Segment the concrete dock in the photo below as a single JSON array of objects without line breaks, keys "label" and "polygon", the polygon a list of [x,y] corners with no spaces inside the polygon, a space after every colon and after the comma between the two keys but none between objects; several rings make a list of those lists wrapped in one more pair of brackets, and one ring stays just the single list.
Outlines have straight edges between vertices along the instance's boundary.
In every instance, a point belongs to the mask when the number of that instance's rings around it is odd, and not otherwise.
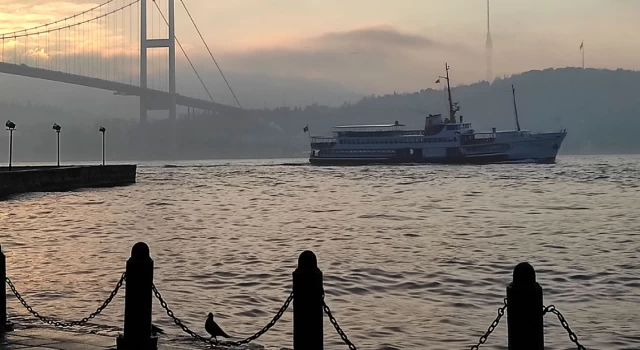
[{"label": "concrete dock", "polygon": [[14,167],[10,170],[6,167],[0,168],[0,198],[12,195],[31,192],[48,192],[65,191],[82,188],[119,186],[135,183],[137,165],[106,165],[104,166],[82,166],[40,167]]}]

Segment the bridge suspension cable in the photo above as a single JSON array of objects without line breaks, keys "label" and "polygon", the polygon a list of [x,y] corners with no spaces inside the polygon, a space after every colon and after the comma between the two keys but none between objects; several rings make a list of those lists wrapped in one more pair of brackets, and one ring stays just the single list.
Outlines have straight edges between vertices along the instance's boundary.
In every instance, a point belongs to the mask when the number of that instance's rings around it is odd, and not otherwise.
[{"label": "bridge suspension cable", "polygon": [[209,54],[226,84],[239,108],[243,108],[242,107],[237,97],[228,81],[225,76],[220,66],[217,61],[214,57],[208,45],[191,14],[189,10],[184,1],[185,0],[180,0],[184,8],[196,30],[199,35]]},{"label": "bridge suspension cable", "polygon": [[52,22],[42,25],[37,26],[30,28],[18,30],[12,32],[0,33],[0,35],[7,36],[20,32],[33,30],[38,29],[44,27],[50,26],[67,21],[75,18],[78,16],[83,15],[92,11],[108,5],[117,0],[110,0],[80,13]]},{"label": "bridge suspension cable", "polygon": [[[46,34],[61,30],[68,30],[91,22],[108,16],[114,14],[138,3],[141,0],[135,0],[128,4],[97,17],[68,25],[65,26],[32,33],[27,33],[28,30],[22,30],[6,34],[0,34],[0,37],[10,39],[16,39],[20,38],[33,36],[41,34]],[[25,32],[19,36],[18,34],[19,32]],[[9,34],[17,33],[13,35],[9,35]],[[75,17],[70,18],[76,18]]]},{"label": "bridge suspension cable", "polygon": [[[140,65],[133,65],[133,58],[136,54],[128,48],[139,46],[139,36],[134,40],[132,31],[139,27],[139,20],[137,14],[135,20],[137,26],[134,26],[134,15],[139,12],[140,0],[111,0],[75,15],[36,27],[0,34],[2,42],[2,51],[1,62],[47,70],[123,83],[127,81],[133,85],[133,75]],[[13,51],[12,59],[9,50]],[[127,56],[132,58],[127,62]]]},{"label": "bridge suspension cable", "polygon": [[[149,78],[160,81],[160,89],[141,85],[142,61],[142,51],[144,36],[141,13],[142,0],[110,0],[79,13],[48,23],[25,29],[16,30],[0,34],[2,45],[0,60],[0,73],[17,75],[112,91],[117,95],[139,96],[156,104],[153,108],[158,108],[168,98],[173,98],[168,82],[174,79],[163,71],[169,70],[169,62],[172,58],[160,60],[158,55],[152,56],[151,65],[147,71],[152,73]],[[225,106],[215,103],[212,95],[182,43],[174,36],[170,40],[175,40],[207,94],[210,101],[176,94],[176,101],[181,105],[204,110],[230,110],[230,106]],[[148,4],[156,18],[146,30],[158,31],[157,41],[149,46],[160,48],[169,36],[168,18],[162,11],[168,0],[153,0],[154,5]],[[239,107],[240,103],[208,46],[207,49]],[[196,27],[202,40],[202,32]],[[158,67],[154,66],[154,61],[158,61]],[[183,2],[184,10],[189,10]],[[188,13],[194,25],[193,17]]]},{"label": "bridge suspension cable", "polygon": [[[186,52],[186,51],[176,36],[174,39],[180,48],[191,67],[194,72],[208,95],[211,101],[214,102],[214,100],[211,94],[203,80]],[[168,26],[170,24],[164,14],[155,0],[153,2],[155,5],[160,15],[163,19]]]}]

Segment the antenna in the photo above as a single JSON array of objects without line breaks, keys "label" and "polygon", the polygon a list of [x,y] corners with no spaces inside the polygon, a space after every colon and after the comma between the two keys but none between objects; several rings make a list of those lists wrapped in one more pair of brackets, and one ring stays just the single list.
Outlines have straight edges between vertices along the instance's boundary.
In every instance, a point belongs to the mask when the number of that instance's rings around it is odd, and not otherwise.
[{"label": "antenna", "polygon": [[514,109],[516,122],[517,130],[520,131],[521,131],[520,125],[519,122],[517,106],[516,101],[515,90],[514,85],[512,85],[512,89],[513,99]]},{"label": "antenna", "polygon": [[449,114],[448,123],[456,123],[455,115],[460,109],[457,102],[455,103],[453,102],[452,97],[450,84],[450,80],[449,73],[450,67],[447,62],[445,65],[446,72],[446,76],[440,76],[436,83],[440,82],[440,79],[446,79],[446,84],[448,98],[449,110]]},{"label": "antenna", "polygon": [[490,84],[493,79],[492,65],[493,45],[492,39],[490,31],[490,0],[487,0],[487,35],[485,48],[486,52],[486,65],[487,63],[486,72],[486,79]]}]

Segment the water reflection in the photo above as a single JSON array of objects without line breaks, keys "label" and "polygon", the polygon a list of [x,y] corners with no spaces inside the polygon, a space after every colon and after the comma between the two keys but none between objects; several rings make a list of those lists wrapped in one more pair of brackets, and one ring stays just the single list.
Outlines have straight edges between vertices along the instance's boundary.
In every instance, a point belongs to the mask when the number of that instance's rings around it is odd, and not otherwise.
[{"label": "water reflection", "polygon": [[[0,242],[7,255],[9,277],[40,313],[75,320],[94,310],[108,295],[118,279],[135,241],[148,241],[156,267],[156,284],[179,317],[199,333],[209,310],[214,312],[217,319],[239,337],[252,334],[266,324],[288,296],[298,254],[307,248],[315,251],[324,274],[327,300],[351,341],[363,349],[445,349],[470,347],[488,327],[502,301],[513,267],[520,261],[530,261],[538,270],[538,280],[545,290],[545,302],[555,303],[588,348],[627,349],[640,345],[640,266],[638,262],[640,159],[636,157],[561,157],[556,165],[429,166],[326,168],[278,165],[292,161],[236,161],[140,165],[137,186],[47,194],[28,194],[0,203]],[[259,340],[264,344],[291,346],[291,313],[287,313],[274,329]],[[570,348],[570,341],[555,319],[547,316],[546,343],[550,349]],[[95,322],[121,326],[123,300],[120,296]],[[180,334],[156,303],[153,320],[174,339]],[[500,349],[506,342],[505,322],[488,341],[486,348]],[[328,348],[337,347],[340,341],[327,320],[325,334]],[[24,315],[12,299],[9,310]]]}]

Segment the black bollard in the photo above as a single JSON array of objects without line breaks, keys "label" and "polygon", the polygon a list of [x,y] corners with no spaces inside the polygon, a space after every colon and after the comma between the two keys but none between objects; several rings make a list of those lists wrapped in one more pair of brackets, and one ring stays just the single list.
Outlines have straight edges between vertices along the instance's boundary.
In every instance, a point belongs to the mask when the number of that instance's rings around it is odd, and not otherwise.
[{"label": "black bollard", "polygon": [[323,350],[323,290],[322,273],[318,267],[317,263],[317,259],[314,253],[310,251],[305,251],[300,255],[297,268],[293,273],[293,291],[294,295],[293,304],[293,346],[294,350]]},{"label": "black bollard", "polygon": [[152,313],[152,296],[153,273],[154,263],[150,256],[149,248],[144,242],[139,242],[134,245],[132,249],[131,256],[128,260],[126,266],[126,282],[125,301],[124,324],[124,334],[117,337],[117,350],[157,350],[157,337],[153,336],[151,331]]},{"label": "black bollard", "polygon": [[507,310],[508,332],[508,350],[544,350],[543,320],[543,292],[541,287],[536,281],[536,276],[534,268],[528,263],[519,263],[514,270],[513,281],[507,288]]}]

